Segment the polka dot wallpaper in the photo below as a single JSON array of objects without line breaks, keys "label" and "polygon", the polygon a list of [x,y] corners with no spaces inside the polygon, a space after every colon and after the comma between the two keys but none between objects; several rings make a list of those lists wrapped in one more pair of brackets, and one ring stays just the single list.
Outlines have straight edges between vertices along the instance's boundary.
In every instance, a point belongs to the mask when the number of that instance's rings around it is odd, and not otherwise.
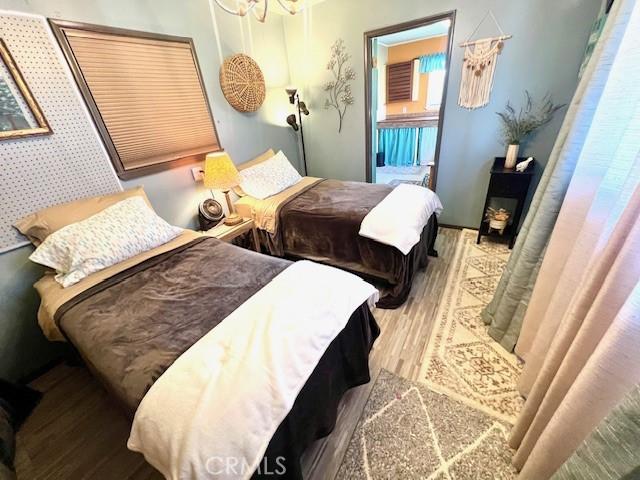
[{"label": "polka dot wallpaper", "polygon": [[[0,141],[0,252],[9,250],[25,243],[25,239],[11,226],[15,221],[32,212],[48,206],[90,196],[119,191],[121,187],[69,69],[45,18],[40,16],[17,14],[4,14],[0,12],[0,37],[4,40],[24,78],[44,113],[53,131],[52,135]],[[0,68],[0,75],[6,75],[6,70]]]}]

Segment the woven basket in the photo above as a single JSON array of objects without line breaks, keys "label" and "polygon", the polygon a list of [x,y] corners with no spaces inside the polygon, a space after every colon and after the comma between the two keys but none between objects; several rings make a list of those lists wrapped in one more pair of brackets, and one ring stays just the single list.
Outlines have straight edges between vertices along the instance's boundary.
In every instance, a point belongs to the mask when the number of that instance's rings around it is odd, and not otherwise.
[{"label": "woven basket", "polygon": [[262,71],[256,62],[248,56],[243,54],[237,54],[225,59],[220,71],[220,82],[223,93],[230,105],[240,112],[253,112],[259,109],[265,99],[266,93],[264,78]]}]

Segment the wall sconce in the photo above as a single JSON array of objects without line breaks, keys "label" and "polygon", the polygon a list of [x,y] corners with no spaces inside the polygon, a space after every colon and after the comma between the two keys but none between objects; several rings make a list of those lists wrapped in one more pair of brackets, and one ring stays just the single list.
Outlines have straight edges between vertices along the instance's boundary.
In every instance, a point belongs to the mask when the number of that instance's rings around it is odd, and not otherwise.
[{"label": "wall sconce", "polygon": [[286,92],[289,98],[290,104],[298,106],[297,107],[298,112],[297,119],[295,114],[289,115],[286,120],[287,124],[291,126],[295,132],[300,131],[302,147],[304,167],[304,174],[307,175],[307,169],[306,154],[303,129],[302,116],[304,113],[307,117],[310,113],[304,101],[301,101],[296,88],[287,88]]}]

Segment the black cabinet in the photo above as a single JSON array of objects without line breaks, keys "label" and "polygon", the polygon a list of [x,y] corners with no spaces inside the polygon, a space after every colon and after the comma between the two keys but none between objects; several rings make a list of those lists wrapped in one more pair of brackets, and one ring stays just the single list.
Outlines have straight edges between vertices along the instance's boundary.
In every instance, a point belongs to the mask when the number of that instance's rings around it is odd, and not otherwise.
[{"label": "black cabinet", "polygon": [[[478,232],[477,243],[480,243],[481,236],[500,236],[509,240],[509,249],[513,248],[524,205],[534,171],[534,161],[530,162],[525,172],[519,172],[514,169],[504,169],[505,157],[496,157],[490,173],[490,180]],[[489,229],[489,223],[485,221],[485,215],[489,206],[500,205],[501,199],[505,199],[512,208],[505,208],[512,213],[509,223],[502,233]],[[518,163],[527,159],[519,158]]]}]

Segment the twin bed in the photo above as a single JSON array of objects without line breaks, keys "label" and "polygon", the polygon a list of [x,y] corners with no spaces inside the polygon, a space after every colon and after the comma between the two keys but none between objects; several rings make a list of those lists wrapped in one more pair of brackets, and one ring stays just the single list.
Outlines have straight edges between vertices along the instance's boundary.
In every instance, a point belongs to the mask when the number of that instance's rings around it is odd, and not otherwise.
[{"label": "twin bed", "polygon": [[[410,292],[414,277],[418,270],[427,266],[428,256],[437,256],[435,245],[438,227],[437,216],[442,208],[436,196],[431,192],[427,222],[421,232],[419,241],[405,254],[393,245],[385,244],[359,234],[365,216],[392,192],[393,186],[304,177],[300,182],[266,199],[258,199],[247,194],[240,188],[235,189],[240,199],[234,204],[238,213],[245,218],[253,218],[258,228],[263,250],[271,255],[295,259],[307,259],[327,264],[353,272],[375,283],[381,289],[381,298],[377,305],[380,308],[397,308],[405,302]],[[241,172],[274,156],[273,150],[269,150],[259,157],[238,167]]]},{"label": "twin bed", "polygon": [[[282,478],[301,478],[300,455],[310,443],[333,430],[339,401],[347,389],[369,382],[368,354],[380,332],[370,309],[376,303],[395,308],[407,298],[415,272],[426,263],[428,253],[432,253],[438,221],[432,213],[417,242],[407,254],[357,234],[365,215],[391,191],[388,187],[305,178],[297,186],[261,203],[245,195],[236,205],[241,215],[251,214],[261,230],[261,239],[273,256],[264,256],[185,229],[171,240],[91,272],[64,289],[53,270],[34,285],[42,298],[38,322],[50,340],[68,340],[134,422],[128,447],[141,453],[168,478],[247,478],[270,474],[277,467]],[[78,202],[31,215],[16,226],[36,244],[46,244],[63,231],[119,206],[134,197],[142,197],[150,208],[144,192],[140,189]],[[382,299],[376,289],[359,277],[381,282],[386,291]],[[344,268],[340,270],[309,261],[294,262],[281,257],[310,259]]]},{"label": "twin bed", "polygon": [[[58,329],[75,348],[90,369],[132,419],[149,389],[177,359],[289,266],[291,262],[254,253],[193,232],[185,232],[169,247],[146,253],[133,261],[131,266],[114,266],[104,281],[76,288],[75,295],[60,305],[53,314],[54,325],[47,327]],[[291,408],[271,438],[261,461],[265,474],[282,464],[287,468],[283,478],[301,478],[299,457],[310,443],[331,431],[335,423],[338,404],[345,390],[369,382],[368,355],[380,331],[365,301],[351,313],[344,328],[331,342],[303,386]],[[60,303],[56,296],[62,294],[49,274],[35,285],[47,304]],[[146,444],[138,446],[152,464],[169,478],[190,478],[191,475],[173,476],[170,466],[149,457],[149,451],[157,447],[148,438]],[[211,431],[223,438],[228,432],[209,424]],[[239,382],[253,382],[250,377]],[[166,415],[176,414],[168,408]],[[240,329],[238,336],[248,334]]]}]

